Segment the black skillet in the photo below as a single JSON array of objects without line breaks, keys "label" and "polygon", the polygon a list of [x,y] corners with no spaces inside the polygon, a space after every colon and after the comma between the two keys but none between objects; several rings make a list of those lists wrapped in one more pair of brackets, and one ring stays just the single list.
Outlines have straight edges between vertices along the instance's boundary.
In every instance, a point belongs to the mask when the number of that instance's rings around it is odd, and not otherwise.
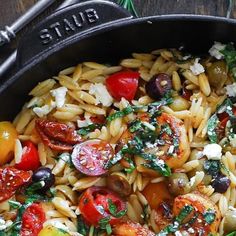
[{"label": "black skillet", "polygon": [[227,42],[236,42],[236,21],[229,19],[216,17],[189,15],[178,15],[156,16],[135,19],[125,10],[113,3],[100,0],[93,0],[88,2],[70,6],[59,11],[53,14],[38,25],[21,39],[18,49],[17,62],[18,72],[6,81],[1,81],[0,88],[0,120],[12,120],[19,111],[26,100],[28,92],[39,82],[48,78],[64,68],[71,66],[83,61],[93,61],[115,63],[120,59],[128,56],[133,52],[148,52],[151,50],[166,47],[177,47],[184,46],[187,51],[198,54],[206,52],[210,48],[214,41]]}]

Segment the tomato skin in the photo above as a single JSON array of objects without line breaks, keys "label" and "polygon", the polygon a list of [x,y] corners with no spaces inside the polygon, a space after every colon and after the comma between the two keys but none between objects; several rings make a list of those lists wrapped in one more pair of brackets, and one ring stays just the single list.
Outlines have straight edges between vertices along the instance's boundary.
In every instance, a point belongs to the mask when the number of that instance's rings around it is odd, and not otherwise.
[{"label": "tomato skin", "polygon": [[81,136],[77,134],[74,128],[70,127],[65,124],[57,122],[47,120],[43,119],[37,119],[35,122],[35,128],[45,145],[49,146],[52,149],[58,151],[70,151],[73,149],[73,145],[77,143],[80,143],[82,140]]},{"label": "tomato skin", "polygon": [[39,155],[37,149],[34,144],[30,141],[25,141],[24,144],[23,152],[20,163],[15,164],[15,166],[17,169],[24,170],[30,170],[34,171],[38,169],[40,165]]},{"label": "tomato skin", "polygon": [[105,164],[111,159],[114,153],[112,148],[110,144],[104,141],[97,139],[93,139],[95,140],[89,140],[75,146],[72,153],[72,161],[76,168],[78,170],[84,174],[91,176],[98,176],[103,174],[107,172],[109,170],[104,168]]},{"label": "tomato skin", "polygon": [[31,177],[31,173],[26,171],[15,169],[17,168],[11,167],[0,168],[0,202],[2,202],[8,199],[12,196],[13,196],[17,189],[19,188],[30,181]]},{"label": "tomato skin", "polygon": [[20,236],[38,236],[39,233],[43,227],[43,223],[46,221],[46,217],[42,207],[38,203],[34,203],[28,207],[23,214],[22,219],[22,227],[21,229]]},{"label": "tomato skin", "polygon": [[14,150],[15,140],[17,137],[17,132],[14,126],[9,122],[2,121],[4,122],[0,122],[0,166],[1,166],[10,161],[13,156],[13,154],[12,156]]},{"label": "tomato skin", "polygon": [[140,76],[141,75],[137,72],[129,71],[122,71],[109,76],[106,80],[106,86],[109,92],[112,96],[114,98],[119,101],[123,96],[126,100],[130,101],[133,100],[137,90],[138,86],[138,80]]},{"label": "tomato skin", "polygon": [[115,204],[118,212],[126,209],[126,203],[115,193],[110,190],[107,189],[102,187],[90,187],[83,193],[79,201],[79,205],[78,206],[81,213],[84,219],[89,225],[93,225],[97,226],[99,225],[99,221],[104,218],[110,216],[110,221],[108,222],[112,225],[119,223],[122,218],[117,218],[111,215],[109,211],[108,204],[108,199],[112,200],[113,204]]}]

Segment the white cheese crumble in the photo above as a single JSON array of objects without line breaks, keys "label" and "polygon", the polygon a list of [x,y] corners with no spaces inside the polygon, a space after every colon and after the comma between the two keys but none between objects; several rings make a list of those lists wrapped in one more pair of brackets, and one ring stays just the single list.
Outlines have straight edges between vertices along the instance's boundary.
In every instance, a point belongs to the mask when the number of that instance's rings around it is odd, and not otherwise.
[{"label": "white cheese crumble", "polygon": [[175,234],[175,236],[182,236],[182,233],[180,231],[176,231]]},{"label": "white cheese crumble", "polygon": [[236,134],[233,134],[233,136],[229,136],[230,144],[231,146],[235,148],[236,146]]},{"label": "white cheese crumble", "polygon": [[87,126],[92,124],[92,120],[91,122],[90,118],[86,117],[85,118],[84,120],[77,120],[77,126],[80,128],[87,127]]},{"label": "white cheese crumble", "polygon": [[42,117],[46,115],[52,111],[56,106],[55,102],[51,102],[51,104],[49,105],[45,105],[41,107],[37,107],[33,108],[33,112],[39,117],[41,118]]},{"label": "white cheese crumble", "polygon": [[208,51],[211,56],[214,57],[219,60],[219,59],[223,59],[224,57],[224,56],[220,51],[224,49],[225,49],[226,45],[219,42],[214,42],[214,45],[208,50],[210,51]]},{"label": "white cheese crumble", "polygon": [[236,83],[235,82],[232,84],[228,85],[225,87],[226,91],[226,94],[230,97],[235,97],[236,95]]},{"label": "white cheese crumble", "polygon": [[203,66],[199,63],[200,58],[196,58],[193,65],[190,66],[190,69],[194,75],[198,75],[204,72],[205,70]]},{"label": "white cheese crumble", "polygon": [[5,221],[4,219],[0,218],[0,231],[3,230],[7,229],[9,227],[14,223],[10,220]]},{"label": "white cheese crumble", "polygon": [[220,145],[213,143],[214,144],[209,144],[204,147],[203,154],[204,155],[209,159],[207,160],[220,160],[222,155],[222,147]]},{"label": "white cheese crumble", "polygon": [[59,108],[63,107],[63,106],[65,103],[66,98],[66,94],[68,90],[66,87],[60,87],[56,89],[50,91],[51,95],[55,98],[56,106]]},{"label": "white cheese crumble", "polygon": [[94,83],[96,84],[92,84],[90,87],[89,93],[95,96],[97,103],[96,105],[100,103],[104,106],[107,107],[111,106],[112,102],[113,104],[113,99],[109,93],[106,87],[106,86],[101,83]]}]

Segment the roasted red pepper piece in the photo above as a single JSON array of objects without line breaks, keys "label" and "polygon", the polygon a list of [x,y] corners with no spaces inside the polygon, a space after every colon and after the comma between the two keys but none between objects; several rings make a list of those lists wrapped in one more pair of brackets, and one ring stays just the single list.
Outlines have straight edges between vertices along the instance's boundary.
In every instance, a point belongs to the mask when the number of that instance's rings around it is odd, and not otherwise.
[{"label": "roasted red pepper piece", "polygon": [[61,151],[70,151],[73,149],[73,145],[77,143],[80,143],[82,140],[81,136],[77,134],[74,128],[68,126],[68,125],[62,123],[41,119],[37,119],[35,123],[35,127],[37,131],[44,143],[52,149],[54,150]]},{"label": "roasted red pepper piece", "polygon": [[8,199],[15,194],[16,190],[22,186],[30,181],[31,177],[31,173],[27,171],[19,170],[13,167],[7,167],[3,168],[0,168],[0,202],[2,202]]}]

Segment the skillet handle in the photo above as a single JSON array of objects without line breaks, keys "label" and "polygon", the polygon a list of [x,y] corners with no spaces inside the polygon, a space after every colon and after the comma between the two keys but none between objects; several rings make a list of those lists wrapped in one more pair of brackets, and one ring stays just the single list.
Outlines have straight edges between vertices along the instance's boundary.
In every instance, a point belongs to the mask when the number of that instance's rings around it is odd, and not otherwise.
[{"label": "skillet handle", "polygon": [[131,19],[132,15],[127,11],[118,5],[114,3],[102,0],[92,0],[85,2],[71,5],[55,12],[33,28],[32,30],[24,35],[19,42],[17,57],[17,66],[22,67],[37,57],[42,56],[51,52],[59,45],[61,46],[72,39],[80,37],[89,32],[93,31],[94,29],[101,28],[104,24]]}]

